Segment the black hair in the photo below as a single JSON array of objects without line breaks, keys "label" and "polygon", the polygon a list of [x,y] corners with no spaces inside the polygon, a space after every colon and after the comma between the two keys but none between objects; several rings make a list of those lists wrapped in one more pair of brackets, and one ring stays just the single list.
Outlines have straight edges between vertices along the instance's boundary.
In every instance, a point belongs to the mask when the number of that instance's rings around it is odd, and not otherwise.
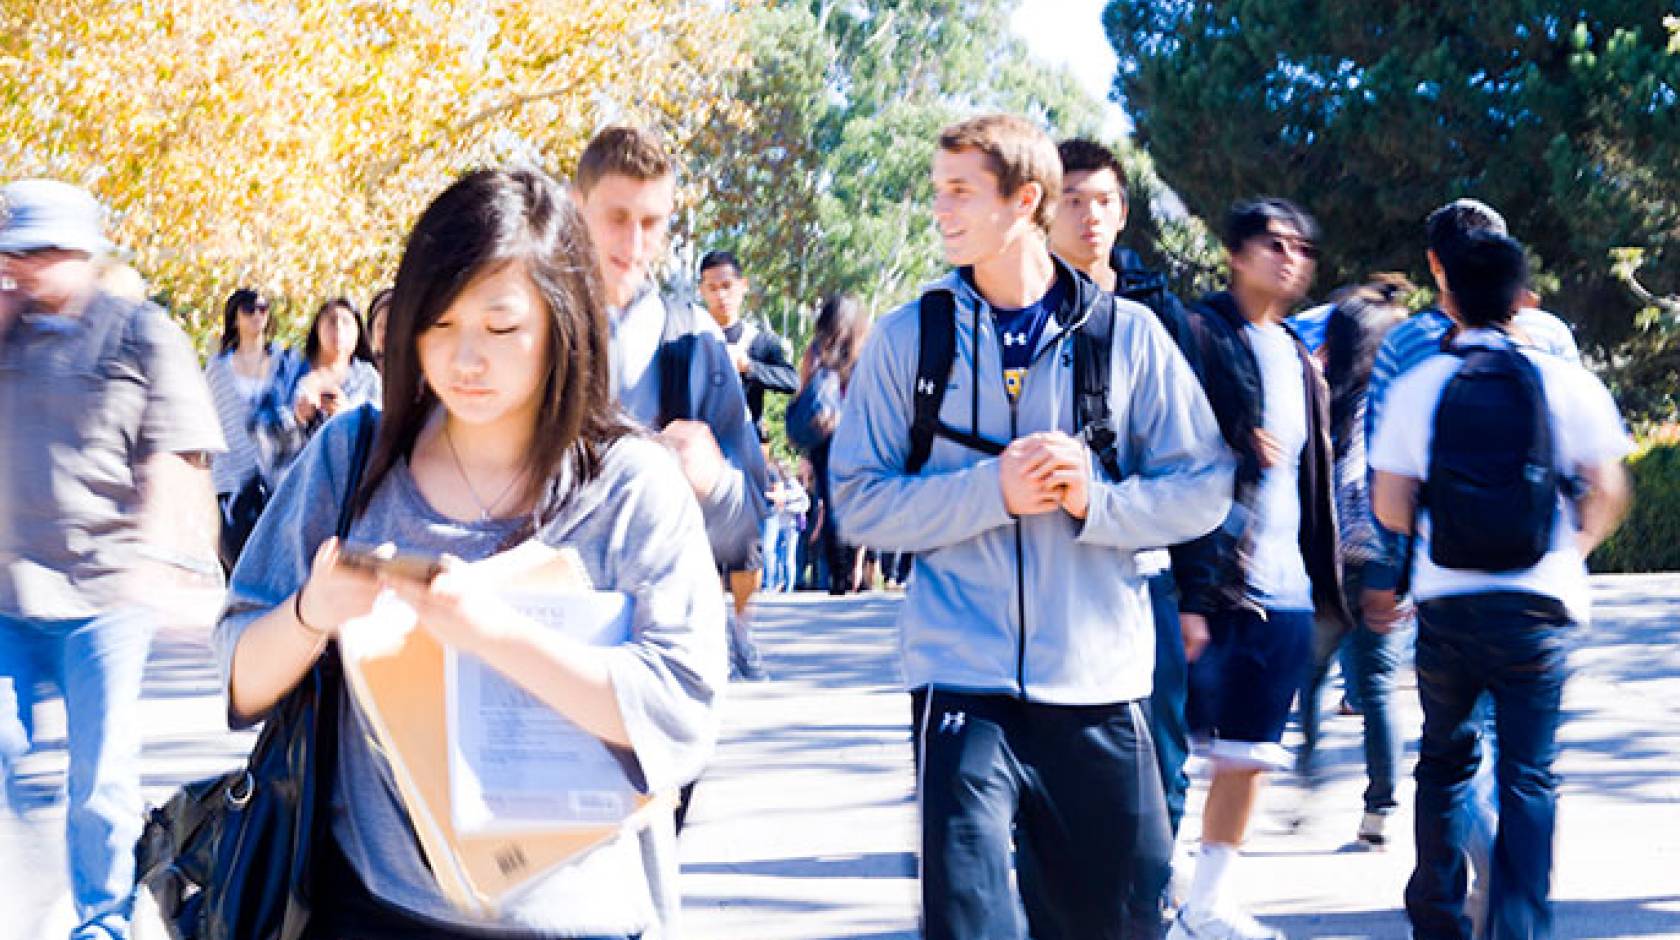
[{"label": "black hair", "polygon": [[1472,232],[1486,231],[1501,235],[1508,235],[1505,219],[1493,207],[1477,200],[1465,198],[1456,200],[1431,212],[1425,223],[1428,248],[1439,256],[1453,248]]},{"label": "black hair", "polygon": [[1064,181],[1067,174],[1077,172],[1094,172],[1106,169],[1115,175],[1122,198],[1127,199],[1127,178],[1123,166],[1110,148],[1088,138],[1071,138],[1060,142],[1057,147],[1062,166]]},{"label": "black hair", "polygon": [[353,361],[358,359],[370,363],[374,361],[368,339],[368,332],[355,305],[346,297],[337,297],[325,301],[318,309],[311,321],[306,337],[304,353],[305,361],[313,368],[320,350],[319,330],[321,322],[329,312],[341,308],[347,310],[355,321],[357,331],[357,335],[352,354]]},{"label": "black hair", "polygon": [[606,307],[594,252],[581,214],[552,179],[535,169],[479,170],[462,176],[425,209],[408,238],[395,281],[386,333],[383,418],[354,506],[361,513],[390,469],[408,456],[439,399],[423,381],[418,351],[418,338],[443,316],[472,282],[509,264],[521,264],[547,310],[549,365],[540,396],[532,447],[527,455],[526,494],[537,506],[527,523],[509,536],[508,544],[517,544],[557,514],[575,487],[598,476],[604,451],[615,439],[635,433],[613,400],[610,387],[610,354]]},{"label": "black hair", "polygon": [[[260,305],[266,307],[269,303],[254,289],[246,287],[237,289],[230,294],[224,305],[223,324],[219,342],[219,353],[226,353],[237,349],[239,340],[237,318],[242,312],[253,309]],[[275,320],[271,316],[265,327],[265,338],[271,336],[275,327]]]},{"label": "black hair", "polygon": [[1291,227],[1305,240],[1315,243],[1318,239],[1318,226],[1312,216],[1296,204],[1278,197],[1262,197],[1235,203],[1227,214],[1222,239],[1225,248],[1232,254],[1240,252],[1250,239],[1267,234],[1273,222]]},{"label": "black hair", "polygon": [[725,250],[714,250],[706,253],[700,261],[698,270],[701,275],[711,269],[726,266],[733,269],[737,276],[742,275],[743,269],[738,259],[732,252]]},{"label": "black hair", "polygon": [[1407,316],[1405,297],[1416,289],[1401,275],[1380,275],[1348,292],[1336,302],[1327,321],[1324,341],[1326,382],[1330,396],[1330,430],[1335,457],[1344,456],[1363,429],[1366,394],[1378,351],[1388,330]]},{"label": "black hair", "polygon": [[1508,236],[1489,230],[1472,231],[1454,242],[1447,243],[1445,252],[1437,252],[1460,323],[1468,329],[1503,325],[1515,311],[1518,297],[1526,286],[1528,274],[1527,258],[1522,246]]},{"label": "black hair", "polygon": [[375,292],[369,302],[365,323],[371,335],[380,317],[388,314],[392,296],[394,292],[392,288],[386,287]]}]

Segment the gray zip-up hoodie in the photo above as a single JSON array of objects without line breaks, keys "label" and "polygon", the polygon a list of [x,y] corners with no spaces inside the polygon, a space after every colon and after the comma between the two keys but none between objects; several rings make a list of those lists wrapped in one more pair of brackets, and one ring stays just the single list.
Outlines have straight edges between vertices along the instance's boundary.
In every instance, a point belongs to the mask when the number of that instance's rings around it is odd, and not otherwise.
[{"label": "gray zip-up hoodie", "polygon": [[[1067,705],[1107,704],[1149,696],[1155,655],[1152,613],[1133,555],[1202,536],[1220,523],[1229,509],[1234,462],[1188,362],[1146,307],[1116,299],[1110,393],[1122,479],[1109,479],[1093,455],[1089,511],[1082,522],[1061,510],[1016,519],[1004,509],[997,459],[939,437],[921,474],[906,475],[920,335],[917,301],[880,319],[850,382],[831,455],[831,480],[849,540],[879,549],[917,552],[917,571],[899,619],[908,687],[932,686],[972,692],[1013,694],[1034,702]],[[1074,435],[1073,336],[1102,296],[1096,285],[1058,260],[1057,275],[1075,287],[1047,324],[1015,405],[1006,396],[996,328],[989,308],[963,273],[953,273],[929,289],[954,292],[956,356],[940,414],[945,424],[999,442],[1053,428]]]}]

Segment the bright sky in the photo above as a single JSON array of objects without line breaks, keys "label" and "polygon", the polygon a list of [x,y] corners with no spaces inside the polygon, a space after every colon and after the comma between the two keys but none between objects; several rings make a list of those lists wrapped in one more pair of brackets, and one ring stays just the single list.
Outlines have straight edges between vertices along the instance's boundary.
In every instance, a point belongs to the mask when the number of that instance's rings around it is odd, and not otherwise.
[{"label": "bright sky", "polygon": [[[1012,18],[1012,27],[1025,42],[1035,57],[1052,64],[1066,64],[1093,96],[1105,101],[1116,66],[1116,57],[1102,29],[1101,16],[1106,0],[1022,0]],[[1109,103],[1108,131],[1122,134],[1129,129],[1129,123],[1118,107]]]}]

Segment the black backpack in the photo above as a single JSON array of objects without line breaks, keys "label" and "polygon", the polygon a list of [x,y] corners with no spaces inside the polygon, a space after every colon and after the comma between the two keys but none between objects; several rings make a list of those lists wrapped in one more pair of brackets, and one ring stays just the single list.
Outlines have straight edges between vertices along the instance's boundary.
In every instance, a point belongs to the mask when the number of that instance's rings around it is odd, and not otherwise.
[{"label": "black backpack", "polygon": [[691,372],[698,336],[693,330],[694,316],[692,305],[668,293],[661,296],[666,314],[664,326],[654,365],[659,371],[659,414],[657,420],[658,430],[676,420],[691,420],[695,418],[695,404],[691,400]]},{"label": "black backpack", "polygon": [[[939,417],[955,356],[955,298],[949,290],[939,289],[924,293],[919,303],[920,341],[906,473],[917,475],[929,459],[935,437],[943,437],[961,445],[996,457],[1007,445],[948,426]],[[1112,480],[1120,480],[1117,439],[1109,406],[1110,370],[1115,303],[1112,296],[1104,291],[1101,299],[1074,335],[1074,415],[1077,428]]]},{"label": "black backpack", "polygon": [[1441,568],[1504,573],[1532,567],[1549,551],[1563,484],[1557,469],[1552,429],[1542,380],[1533,363],[1514,347],[1456,347],[1451,331],[1442,343],[1443,351],[1461,358],[1461,366],[1444,387],[1435,413],[1427,476],[1421,487],[1419,505],[1429,510],[1431,522],[1430,558]]}]

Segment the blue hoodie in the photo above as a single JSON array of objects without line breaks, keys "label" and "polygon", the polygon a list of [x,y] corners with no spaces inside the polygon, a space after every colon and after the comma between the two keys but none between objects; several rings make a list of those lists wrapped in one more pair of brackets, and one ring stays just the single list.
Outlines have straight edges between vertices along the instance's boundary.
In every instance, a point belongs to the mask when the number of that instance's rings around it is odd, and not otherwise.
[{"label": "blue hoodie", "polygon": [[[1196,377],[1153,313],[1137,303],[1115,300],[1110,407],[1119,439],[1120,480],[1108,478],[1093,455],[1090,507],[1083,522],[1060,510],[1016,519],[1004,507],[997,459],[938,438],[926,467],[915,477],[905,473],[920,336],[918,302],[909,303],[880,320],[852,377],[831,453],[831,478],[849,538],[880,550],[917,552],[916,574],[899,618],[907,684],[983,693],[1012,694],[1034,702],[1064,705],[1106,704],[1143,698],[1151,693],[1155,634],[1149,602],[1134,554],[1200,537],[1218,525],[1229,509],[1234,464]],[[1057,260],[1057,277],[1075,286],[1047,324],[1015,405],[1005,393],[995,324],[989,307],[963,272],[954,272],[930,288],[954,293],[956,357],[940,415],[945,423],[999,442],[1045,430],[1074,433],[1072,337],[1103,296],[1095,284]]]}]

